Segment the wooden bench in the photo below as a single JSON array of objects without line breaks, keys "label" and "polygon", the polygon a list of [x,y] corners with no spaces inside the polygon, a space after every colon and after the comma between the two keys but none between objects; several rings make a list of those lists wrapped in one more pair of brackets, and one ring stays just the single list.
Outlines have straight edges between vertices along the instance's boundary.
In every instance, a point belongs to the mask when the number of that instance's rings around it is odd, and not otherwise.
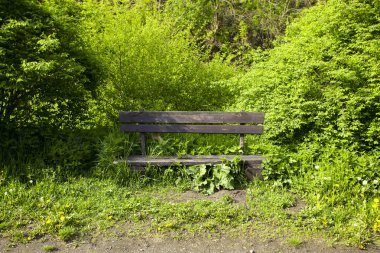
[{"label": "wooden bench", "polygon": [[[237,155],[218,155],[198,156],[174,157],[159,157],[155,158],[146,156],[146,133],[194,133],[217,134],[236,134],[240,135],[240,150],[244,151],[244,134],[263,134],[264,113],[259,112],[255,113],[249,112],[209,112],[169,111],[142,111],[120,112],[121,131],[126,132],[140,132],[142,156],[129,156],[128,161],[132,169],[141,170],[149,165],[156,166],[170,166],[179,164],[188,166],[200,164],[216,164],[221,163],[225,160],[231,160]],[[261,176],[261,163],[265,157],[254,155],[245,155],[241,152],[240,156],[245,170],[246,176],[250,179],[255,176]]]}]

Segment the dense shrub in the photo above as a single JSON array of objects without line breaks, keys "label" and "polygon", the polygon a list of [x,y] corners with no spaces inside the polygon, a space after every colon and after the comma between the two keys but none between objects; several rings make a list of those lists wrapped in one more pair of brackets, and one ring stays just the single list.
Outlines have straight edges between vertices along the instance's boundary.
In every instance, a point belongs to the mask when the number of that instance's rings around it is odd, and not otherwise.
[{"label": "dense shrub", "polygon": [[179,30],[169,19],[154,11],[147,9],[142,10],[140,5],[132,6],[120,3],[112,6],[99,3],[95,4],[87,3],[86,8],[87,19],[84,25],[87,30],[84,36],[89,47],[93,48],[99,60],[104,65],[107,75],[103,84],[99,89],[100,102],[96,104],[96,110],[104,113],[104,117],[115,118],[120,110],[137,110],[141,108],[148,110],[219,110],[229,101],[230,91],[224,87],[224,83],[219,81],[231,77],[234,73],[234,69],[218,59],[205,63],[203,54],[188,40],[188,30]]},{"label": "dense shrub", "polygon": [[253,48],[271,48],[273,40],[278,36],[283,35],[286,26],[291,19],[298,14],[301,9],[312,5],[317,1],[311,0],[292,0],[288,1],[280,0],[273,1],[263,0],[246,1],[236,0],[225,1],[221,0],[210,1],[204,0],[189,1],[185,0],[170,0],[165,2],[164,12],[175,20],[176,25],[190,30],[192,35],[204,50],[209,50],[212,54],[221,53],[227,57],[234,54],[233,60],[242,59],[249,61],[248,52]]},{"label": "dense shrub", "polygon": [[234,108],[266,112],[266,129],[263,143],[261,148],[269,158],[264,166],[263,177],[276,187],[286,187],[304,197],[309,205],[301,211],[299,218],[307,222],[312,229],[321,230],[337,238],[349,238],[348,241],[364,249],[367,243],[378,238],[379,203],[379,183],[380,99],[380,22],[378,1],[354,0],[341,1],[331,0],[311,8],[289,26],[284,37],[277,40],[274,49],[263,52],[257,51],[252,59],[254,63],[252,68],[245,76],[230,83],[231,87],[240,91],[239,101]]},{"label": "dense shrub", "polygon": [[310,140],[321,142],[334,140],[343,144],[353,145],[362,149],[371,149],[379,146],[380,112],[380,74],[379,67],[380,45],[380,33],[379,6],[373,1],[337,1],[333,0],[310,9],[300,18],[290,26],[284,38],[277,40],[277,45],[273,50],[260,54],[254,59],[256,63],[250,72],[241,79],[240,84],[243,89],[238,107],[243,109],[265,111],[266,115],[267,136],[276,143],[283,144],[295,143]]},{"label": "dense shrub", "polygon": [[42,126],[57,127],[77,125],[86,113],[87,102],[96,86],[96,78],[92,71],[96,68],[86,50],[83,49],[78,33],[79,28],[76,21],[80,12],[77,5],[69,1],[61,1],[60,5],[56,6],[48,1],[44,4],[34,0],[30,1],[21,0],[17,1],[0,0],[0,54],[1,58],[0,65],[0,125],[26,126]]},{"label": "dense shrub", "polygon": [[0,175],[6,177],[19,178],[24,180],[30,177],[36,178],[44,176],[43,171],[45,170],[63,177],[89,173],[91,168],[95,166],[100,139],[107,133],[107,130],[98,128],[90,130],[80,129],[71,130],[73,129],[60,130],[48,128],[43,129],[27,127],[14,129],[9,129],[0,127],[0,139],[2,140],[0,144]]}]

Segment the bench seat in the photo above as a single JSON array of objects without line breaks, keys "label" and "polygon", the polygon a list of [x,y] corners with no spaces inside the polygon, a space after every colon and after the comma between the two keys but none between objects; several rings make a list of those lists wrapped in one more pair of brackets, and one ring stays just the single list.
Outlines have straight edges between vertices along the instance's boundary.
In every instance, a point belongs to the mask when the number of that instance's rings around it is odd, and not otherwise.
[{"label": "bench seat", "polygon": [[[164,167],[168,167],[176,165],[181,165],[188,166],[206,164],[221,164],[224,160],[231,161],[237,156],[235,155],[204,155],[200,156],[194,156],[174,157],[166,156],[160,157],[138,156],[131,156],[127,159],[130,166],[133,170],[143,171],[145,167],[150,166]],[[261,166],[262,162],[265,158],[261,156],[253,155],[239,155],[239,156],[244,167],[246,176],[250,179],[257,176],[261,176]]]}]

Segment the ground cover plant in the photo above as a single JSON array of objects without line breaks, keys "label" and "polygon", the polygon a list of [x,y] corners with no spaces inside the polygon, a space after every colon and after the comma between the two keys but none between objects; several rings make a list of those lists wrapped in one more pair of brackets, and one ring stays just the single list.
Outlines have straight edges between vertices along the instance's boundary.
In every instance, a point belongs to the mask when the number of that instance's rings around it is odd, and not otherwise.
[{"label": "ground cover plant", "polygon": [[[380,149],[380,101],[379,78],[380,4],[374,0],[280,1],[209,1],[103,1],[46,0],[12,1],[0,0],[0,236],[16,242],[28,242],[51,234],[66,242],[90,235],[102,234],[116,228],[130,236],[163,235],[181,238],[205,232],[209,235],[242,231],[251,235],[260,228],[266,237],[280,237],[282,232],[290,233],[287,243],[296,246],[306,240],[302,235],[324,236],[328,239],[362,248],[379,243],[380,225]],[[244,153],[264,155],[263,181],[246,182],[238,161],[240,152],[238,136],[214,135],[148,135],[147,148],[150,156],[174,156],[218,154],[232,154],[237,156],[236,161],[216,166],[203,165],[195,167],[147,168],[145,175],[132,172],[124,159],[131,154],[141,154],[138,135],[120,134],[116,121],[120,110],[164,110],[265,111],[265,130],[263,136],[247,136]],[[244,192],[243,204],[236,203],[231,195],[213,199],[217,192],[231,189]],[[198,191],[195,199],[180,201],[190,191]],[[134,229],[125,230],[124,223]]]},{"label": "ground cover plant", "polygon": [[[2,187],[1,218],[2,222],[1,231],[2,236],[11,236],[13,241],[26,242],[38,238],[46,234],[56,234],[61,240],[69,241],[89,233],[93,234],[106,231],[107,228],[125,223],[131,223],[134,228],[128,231],[132,236],[143,235],[147,233],[168,233],[175,232],[174,236],[180,237],[188,235],[201,234],[207,231],[211,234],[217,232],[230,232],[232,228],[247,229],[256,222],[253,217],[271,217],[275,213],[274,217],[286,217],[284,208],[292,206],[295,198],[289,193],[277,191],[277,195],[265,199],[269,209],[264,212],[255,206],[263,203],[254,199],[266,190],[261,187],[263,192],[258,193],[258,187],[252,188],[249,197],[253,201],[248,206],[234,204],[232,199],[228,194],[216,201],[208,200],[183,201],[179,198],[169,202],[167,198],[184,189],[170,186],[162,176],[160,184],[147,181],[142,181],[135,183],[138,187],[123,187],[113,181],[84,178],[74,178],[57,185],[56,179],[37,181],[31,181],[26,184],[22,184],[18,182],[9,182],[6,187]],[[270,194],[265,194],[267,198]]]}]

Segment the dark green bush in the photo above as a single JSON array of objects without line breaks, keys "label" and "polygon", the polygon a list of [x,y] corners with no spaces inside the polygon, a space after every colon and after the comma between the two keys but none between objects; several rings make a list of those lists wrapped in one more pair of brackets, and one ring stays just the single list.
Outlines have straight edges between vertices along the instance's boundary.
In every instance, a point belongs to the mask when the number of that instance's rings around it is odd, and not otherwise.
[{"label": "dark green bush", "polygon": [[83,48],[83,44],[79,36],[78,20],[80,15],[80,10],[78,5],[71,1],[61,1],[60,5],[54,7],[53,1],[44,3],[34,0],[21,0],[17,1],[3,0],[0,3],[0,74],[0,125],[11,125],[11,127],[64,127],[77,125],[85,118],[88,101],[97,85],[96,65],[88,53],[88,50]]},{"label": "dark green bush", "polygon": [[105,134],[105,129],[81,130],[65,130],[33,128],[20,128],[16,129],[0,128],[0,137],[3,141],[0,144],[0,163],[3,176],[25,179],[43,177],[42,170],[50,170],[58,176],[66,177],[89,173],[94,166],[98,150],[99,141]]}]

